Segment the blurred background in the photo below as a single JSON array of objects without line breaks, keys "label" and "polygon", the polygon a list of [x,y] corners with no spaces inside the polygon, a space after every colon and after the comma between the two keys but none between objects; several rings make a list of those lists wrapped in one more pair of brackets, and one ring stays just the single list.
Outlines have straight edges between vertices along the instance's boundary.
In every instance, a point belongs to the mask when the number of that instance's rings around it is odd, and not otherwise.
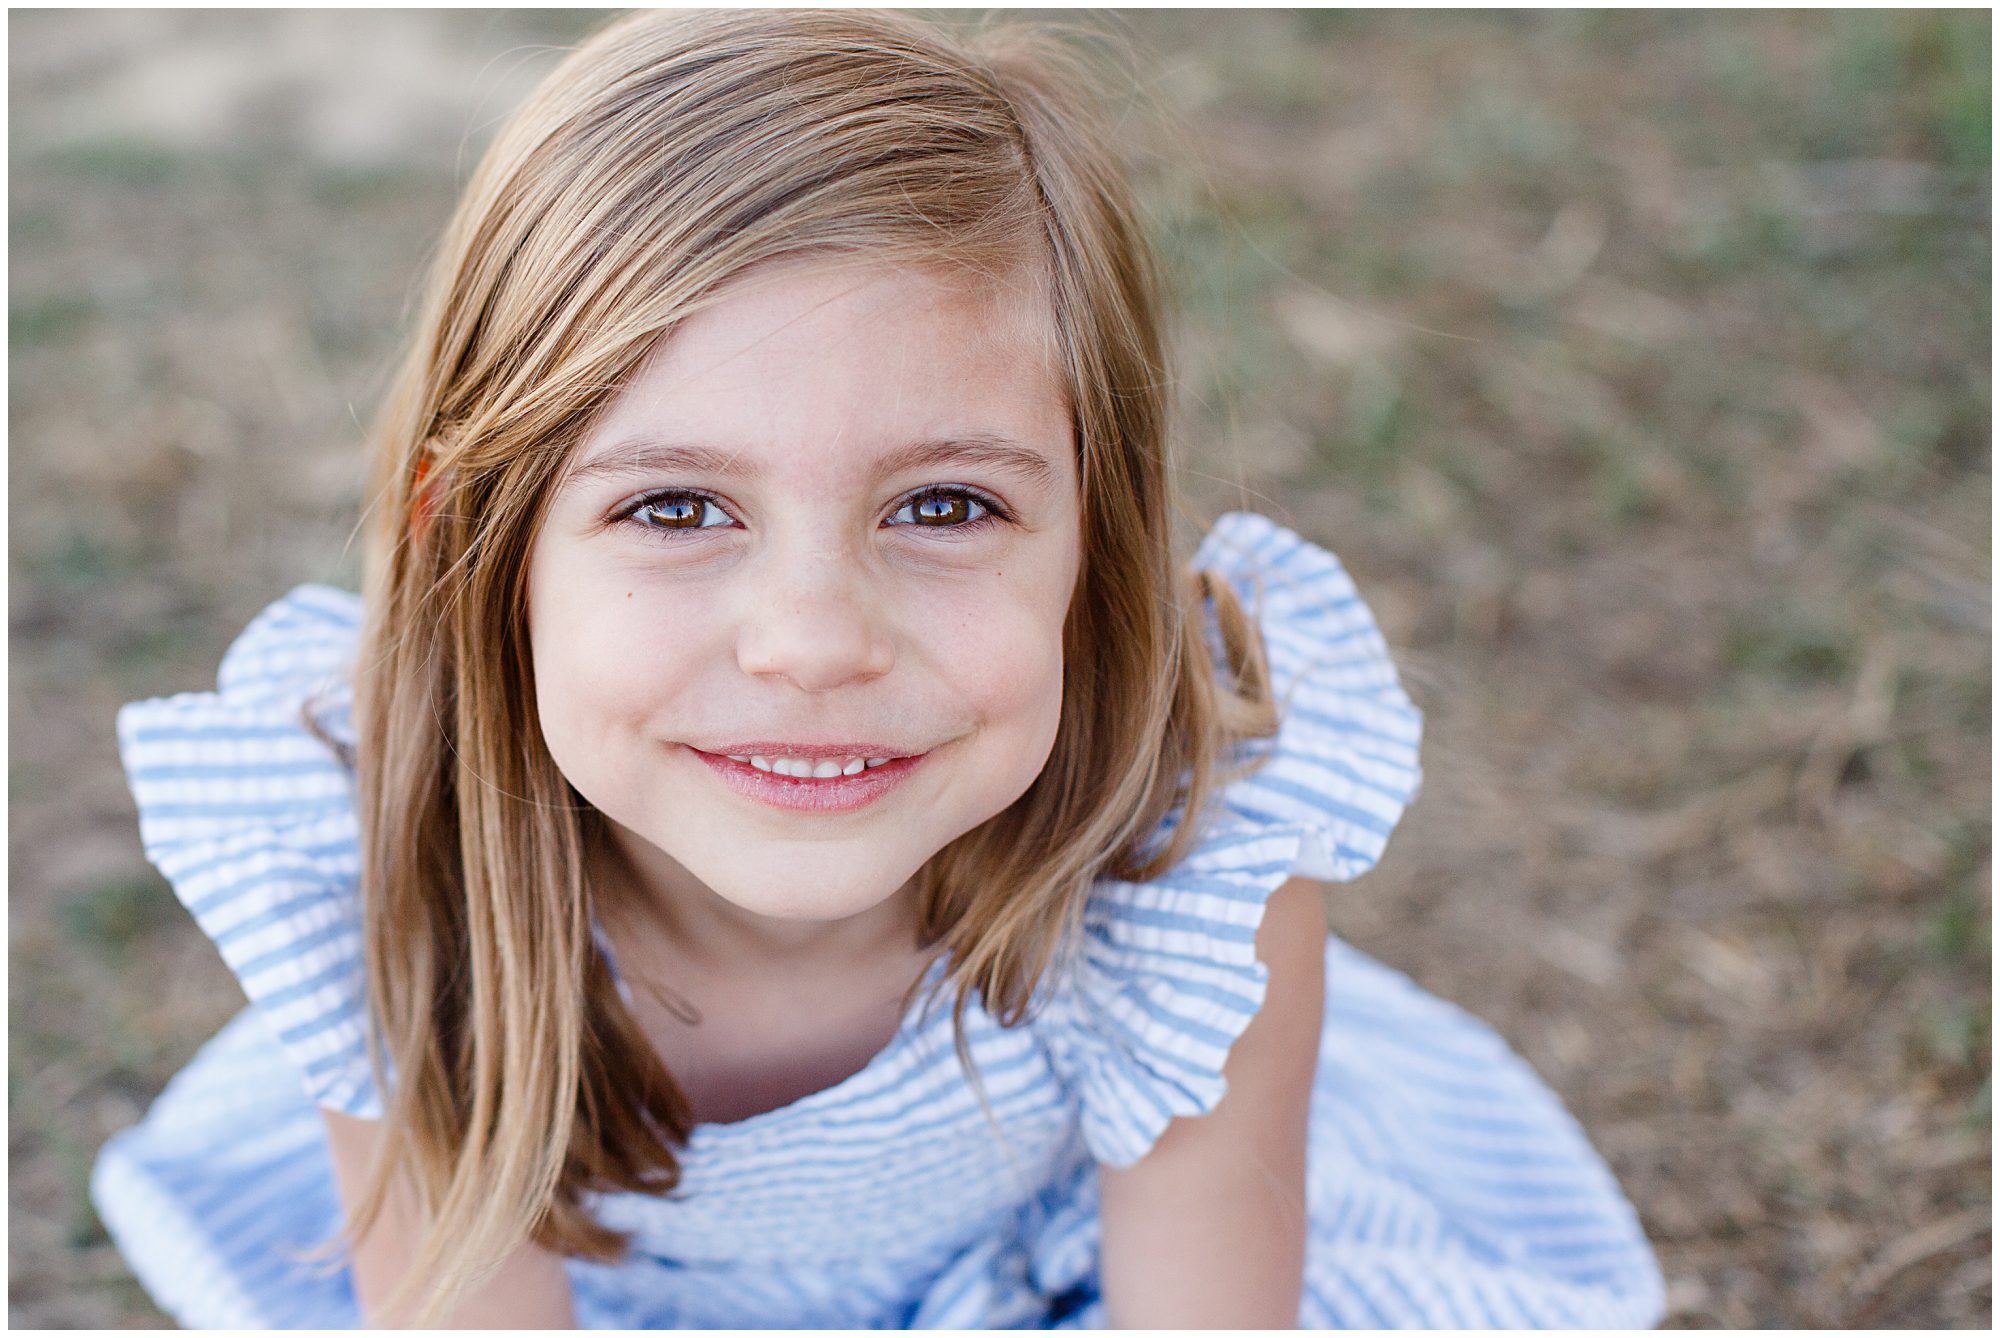
[{"label": "blurred background", "polygon": [[[1199,516],[1257,508],[1338,551],[1376,611],[1429,723],[1425,792],[1378,870],[1328,899],[1337,933],[1496,1025],[1564,1097],[1633,1199],[1666,1269],[1673,1326],[1987,1327],[1991,1317],[1990,17],[1986,12],[1365,14],[1230,11],[1064,15],[1123,35],[1164,129],[1132,127],[1153,218],[1180,284],[1181,475]],[[142,856],[111,729],[124,700],[211,687],[219,655],[248,618],[300,580],[356,585],[363,442],[429,248],[493,126],[598,16],[573,12],[14,12],[10,14],[10,1320],[26,1327],[160,1326],[86,1201],[91,1158],[242,1003],[231,976]]]}]

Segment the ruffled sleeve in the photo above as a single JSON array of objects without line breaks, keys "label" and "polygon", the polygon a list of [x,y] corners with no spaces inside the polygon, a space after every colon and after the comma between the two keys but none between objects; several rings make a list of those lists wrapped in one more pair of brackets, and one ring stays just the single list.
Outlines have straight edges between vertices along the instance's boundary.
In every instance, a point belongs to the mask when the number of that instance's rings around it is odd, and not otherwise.
[{"label": "ruffled sleeve", "polygon": [[242,633],[223,659],[217,690],[129,704],[117,717],[121,753],[137,805],[144,849],[223,956],[284,1051],[297,1065],[308,1095],[319,1105],[349,1115],[375,1117],[382,1111],[366,1054],[366,999],[358,886],[360,859],[351,774],[330,745],[307,726],[307,711],[324,734],[351,746],[353,735],[349,673],[361,619],[358,596],[307,584],[268,608]]},{"label": "ruffled sleeve", "polygon": [[1246,745],[1240,759],[1261,759],[1257,771],[1222,788],[1195,848],[1173,869],[1146,884],[1100,879],[1085,906],[1082,943],[1038,1018],[1053,1060],[1078,1096],[1085,1142],[1098,1162],[1124,1167],[1143,1157],[1174,1117],[1208,1113],[1224,1095],[1223,1062],[1265,999],[1266,974],[1253,945],[1269,896],[1294,874],[1326,881],[1350,881],[1374,866],[1419,783],[1420,714],[1405,694],[1375,621],[1335,556],[1260,515],[1233,513],[1220,518],[1193,563],[1224,577],[1263,632],[1280,719],[1278,735]]}]

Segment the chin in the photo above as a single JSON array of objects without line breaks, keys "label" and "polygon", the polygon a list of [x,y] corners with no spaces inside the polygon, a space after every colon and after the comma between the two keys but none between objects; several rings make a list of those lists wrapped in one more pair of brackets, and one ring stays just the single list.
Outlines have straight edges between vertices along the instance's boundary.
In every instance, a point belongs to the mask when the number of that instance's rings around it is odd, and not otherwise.
[{"label": "chin", "polygon": [[901,889],[915,869],[898,873],[892,869],[867,870],[847,869],[836,879],[830,879],[807,863],[789,864],[762,873],[735,866],[707,878],[698,870],[691,870],[716,895],[740,909],[777,921],[796,923],[831,922],[846,919],[873,909]]}]

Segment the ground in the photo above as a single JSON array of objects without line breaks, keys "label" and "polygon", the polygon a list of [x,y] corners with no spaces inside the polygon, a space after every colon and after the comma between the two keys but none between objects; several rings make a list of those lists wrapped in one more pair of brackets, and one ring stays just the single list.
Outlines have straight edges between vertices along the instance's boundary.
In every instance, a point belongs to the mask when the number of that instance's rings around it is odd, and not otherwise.
[{"label": "ground", "polygon": [[[1428,723],[1425,791],[1377,870],[1329,897],[1338,933],[1495,1024],[1565,1098],[1637,1206],[1668,1276],[1672,1326],[1987,1327],[1990,1313],[1990,16],[1980,13],[1339,14],[1241,11],[1093,17],[1126,33],[1138,91],[1125,125],[1178,286],[1179,472],[1197,515],[1258,508],[1339,552],[1375,609]],[[301,579],[354,584],[363,441],[428,248],[493,125],[593,18],[569,12],[18,12],[11,15],[10,1320],[31,1327],[160,1325],[85,1200],[90,1159],[241,1002],[225,969],[142,857],[110,729],[119,702],[208,686],[220,651],[251,614]]]}]

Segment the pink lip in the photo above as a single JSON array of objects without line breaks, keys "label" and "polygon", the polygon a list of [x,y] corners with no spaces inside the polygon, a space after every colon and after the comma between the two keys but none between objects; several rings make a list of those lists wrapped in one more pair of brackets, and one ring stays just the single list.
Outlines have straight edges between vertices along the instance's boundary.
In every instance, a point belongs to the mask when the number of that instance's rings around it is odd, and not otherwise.
[{"label": "pink lip", "polygon": [[[929,754],[894,758],[883,765],[851,775],[821,779],[792,777],[761,771],[747,764],[690,747],[689,751],[738,794],[785,810],[834,815],[854,811],[876,802],[901,784]],[[883,756],[883,752],[867,752],[867,746],[842,745],[827,750],[828,755],[841,751],[850,756]]]},{"label": "pink lip", "polygon": [[702,751],[719,756],[811,757],[818,758],[834,757],[893,758],[921,754],[907,752],[896,746],[873,742],[823,742],[795,739],[782,742],[773,741],[731,742],[718,744]]}]

